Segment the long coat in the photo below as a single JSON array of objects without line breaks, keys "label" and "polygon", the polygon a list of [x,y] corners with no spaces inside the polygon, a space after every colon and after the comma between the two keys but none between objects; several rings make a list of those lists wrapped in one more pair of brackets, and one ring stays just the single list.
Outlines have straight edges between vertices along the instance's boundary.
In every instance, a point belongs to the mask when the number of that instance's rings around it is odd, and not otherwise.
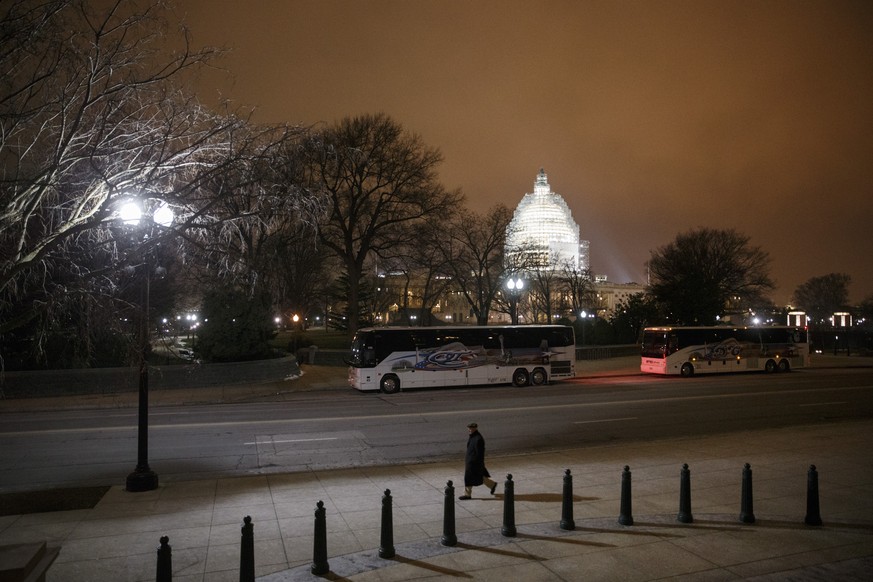
[{"label": "long coat", "polygon": [[483,437],[478,431],[474,431],[469,435],[465,458],[465,469],[464,482],[465,486],[478,486],[483,484],[485,477],[491,477],[485,466],[485,442]]}]

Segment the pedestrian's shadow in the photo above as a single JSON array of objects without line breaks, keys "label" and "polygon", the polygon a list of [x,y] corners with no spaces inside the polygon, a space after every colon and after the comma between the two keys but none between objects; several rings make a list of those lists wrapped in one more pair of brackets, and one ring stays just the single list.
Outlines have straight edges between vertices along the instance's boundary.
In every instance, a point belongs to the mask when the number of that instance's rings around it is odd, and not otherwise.
[{"label": "pedestrian's shadow", "polygon": [[[519,501],[556,503],[563,501],[563,495],[555,493],[533,493],[529,494],[514,494],[514,500]],[[572,495],[572,502],[595,501],[601,499],[597,497],[584,497],[577,495]],[[505,495],[497,492],[494,497],[496,499],[504,499]]]},{"label": "pedestrian's shadow", "polygon": [[825,522],[821,525],[809,525],[800,520],[794,521],[790,521],[770,519],[759,519],[752,523],[745,523],[738,520],[734,521],[723,519],[707,519],[705,516],[702,520],[695,517],[694,528],[699,524],[707,524],[725,526],[731,526],[735,529],[769,528],[774,529],[807,530],[855,530],[867,533],[873,533],[873,524],[838,522]]},{"label": "pedestrian's shadow", "polygon": [[[507,557],[538,561],[544,561],[548,559],[528,552],[524,552],[501,549],[494,546],[480,546],[459,542],[454,546],[462,549],[479,551]],[[512,540],[508,537],[503,540],[508,543]]]},{"label": "pedestrian's shadow", "polygon": [[564,536],[545,536],[518,532],[516,537],[520,539],[544,541],[584,546],[601,547],[616,547],[615,544],[585,540]]},{"label": "pedestrian's shadow", "polygon": [[[394,555],[390,560],[420,568],[432,571],[437,574],[448,576],[455,578],[473,578],[470,574],[457,570],[440,566],[423,561],[409,558],[399,555]],[[475,550],[479,548],[471,548]]]},{"label": "pedestrian's shadow", "polygon": [[334,582],[350,582],[350,579],[346,577],[338,575],[331,571],[330,571],[325,574],[318,575],[316,574],[311,574],[313,576]]},{"label": "pedestrian's shadow", "polygon": [[[385,560],[408,565],[426,570],[429,570],[439,575],[448,576],[454,578],[473,578],[470,574],[453,569],[443,567],[420,560],[412,559],[397,554]],[[331,571],[322,575],[317,575],[317,577],[334,582],[351,582],[351,579]],[[481,549],[472,546],[470,549]]]}]

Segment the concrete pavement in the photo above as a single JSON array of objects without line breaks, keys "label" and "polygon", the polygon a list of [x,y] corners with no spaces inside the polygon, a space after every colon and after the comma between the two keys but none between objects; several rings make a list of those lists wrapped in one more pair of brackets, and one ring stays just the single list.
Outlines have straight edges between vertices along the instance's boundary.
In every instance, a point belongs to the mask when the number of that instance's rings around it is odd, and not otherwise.
[{"label": "concrete pavement", "polygon": [[[442,546],[446,481],[463,484],[462,442],[458,462],[376,467],[164,483],[155,492],[131,493],[116,485],[91,509],[0,517],[0,545],[45,540],[62,551],[46,577],[49,582],[154,580],[159,539],[166,534],[172,547],[173,581],[214,581],[239,580],[240,530],[245,516],[253,517],[256,572],[262,582],[312,579],[314,516],[317,501],[325,502],[329,579],[362,581],[470,579],[477,580],[868,580],[873,569],[873,420],[644,442],[597,446],[533,455],[505,455],[490,450],[488,466],[501,485],[493,498],[484,487],[476,488],[472,501],[455,501],[457,546]],[[379,558],[382,497],[387,488],[392,493],[395,558]],[[821,526],[806,526],[807,472],[811,463],[818,467]],[[693,524],[678,523],[679,475],[683,463],[690,465]],[[754,524],[740,523],[742,467],[749,462],[753,472]],[[622,468],[631,467],[633,526],[619,526]],[[574,531],[560,529],[564,469],[572,473]],[[515,537],[501,534],[505,522],[503,486],[507,474],[513,474]],[[603,368],[602,374],[622,372]]]}]

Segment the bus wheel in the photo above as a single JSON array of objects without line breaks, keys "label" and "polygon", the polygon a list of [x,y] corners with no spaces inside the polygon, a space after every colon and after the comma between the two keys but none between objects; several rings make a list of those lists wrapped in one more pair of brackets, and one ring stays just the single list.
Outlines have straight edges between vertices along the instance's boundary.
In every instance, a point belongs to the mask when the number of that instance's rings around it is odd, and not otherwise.
[{"label": "bus wheel", "polygon": [[776,362],[771,359],[772,360],[767,360],[766,364],[764,369],[766,373],[772,373],[776,371],[777,371],[777,367]]},{"label": "bus wheel", "polygon": [[693,376],[694,372],[694,368],[692,364],[688,363],[684,363],[680,369],[680,373],[682,377],[689,377]]},{"label": "bus wheel", "polygon": [[387,394],[392,394],[396,393],[400,391],[400,383],[399,379],[396,375],[392,374],[387,374],[380,380],[380,387],[381,391]]},{"label": "bus wheel", "polygon": [[530,381],[530,377],[527,369],[519,368],[514,372],[512,377],[513,385],[518,386],[527,386]]},{"label": "bus wheel", "polygon": [[790,362],[786,359],[784,359],[779,362],[778,369],[781,372],[786,372],[790,371]]},{"label": "bus wheel", "polygon": [[535,368],[532,373],[530,380],[533,385],[541,385],[546,383],[548,378],[546,372],[543,368]]}]

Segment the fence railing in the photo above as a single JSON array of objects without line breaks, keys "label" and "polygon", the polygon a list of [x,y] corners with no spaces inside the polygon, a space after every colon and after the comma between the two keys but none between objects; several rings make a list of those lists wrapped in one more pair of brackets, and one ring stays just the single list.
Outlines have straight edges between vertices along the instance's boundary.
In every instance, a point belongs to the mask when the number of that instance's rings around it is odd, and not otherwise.
[{"label": "fence railing", "polygon": [[576,360],[599,360],[617,357],[632,356],[639,356],[641,347],[637,344],[629,344],[631,345],[579,346],[576,347]]}]

